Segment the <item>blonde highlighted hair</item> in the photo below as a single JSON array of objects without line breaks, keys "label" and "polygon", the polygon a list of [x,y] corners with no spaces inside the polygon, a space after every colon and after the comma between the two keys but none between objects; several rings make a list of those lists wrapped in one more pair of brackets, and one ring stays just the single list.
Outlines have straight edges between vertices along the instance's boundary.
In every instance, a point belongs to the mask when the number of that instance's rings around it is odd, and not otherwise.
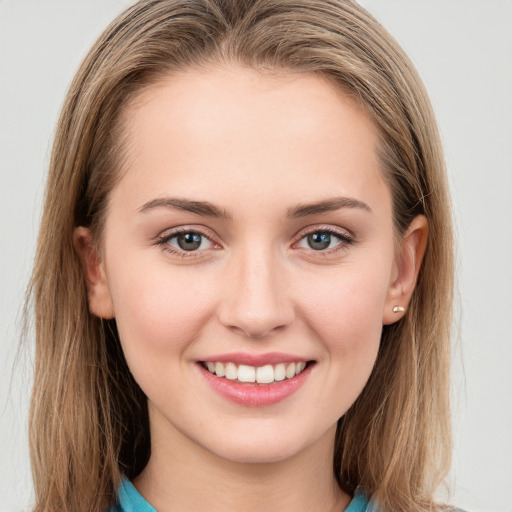
[{"label": "blonde highlighted hair", "polygon": [[75,226],[89,226],[100,238],[109,194],[116,182],[123,151],[122,109],[144,88],[170,74],[209,63],[235,63],[259,69],[321,74],[357,99],[372,118],[380,136],[379,157],[392,192],[396,233],[402,235],[414,217],[424,213],[429,223],[429,238],[424,261],[409,309],[402,320],[384,328],[377,362],[365,389],[347,413],[339,420],[333,465],[340,487],[350,494],[360,487],[385,511],[436,511],[434,492],[446,474],[450,460],[450,436],[448,379],[453,283],[453,249],[450,202],[440,140],[428,97],[411,63],[390,35],[359,5],[349,0],[142,0],[126,10],[104,32],[82,64],[70,88],[58,124],[50,165],[35,265],[29,291],[36,322],[36,366],[30,418],[31,457],[38,512],[103,511],[116,500],[116,491],[123,474],[131,478],[141,472],[151,453],[146,398],[130,374],[119,343],[115,321],[104,321],[89,313],[85,278],[72,242]]}]

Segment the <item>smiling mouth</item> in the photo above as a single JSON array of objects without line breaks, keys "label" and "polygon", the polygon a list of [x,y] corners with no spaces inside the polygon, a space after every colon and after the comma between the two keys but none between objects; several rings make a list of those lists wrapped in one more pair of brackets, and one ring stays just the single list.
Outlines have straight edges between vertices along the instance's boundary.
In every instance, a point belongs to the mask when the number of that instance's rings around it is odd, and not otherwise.
[{"label": "smiling mouth", "polygon": [[232,362],[200,361],[200,364],[210,373],[220,378],[239,383],[268,385],[277,382],[285,381],[301,374],[314,361],[301,361],[285,363],[281,363],[273,365],[269,364],[262,366],[253,366],[241,364],[236,364]]}]

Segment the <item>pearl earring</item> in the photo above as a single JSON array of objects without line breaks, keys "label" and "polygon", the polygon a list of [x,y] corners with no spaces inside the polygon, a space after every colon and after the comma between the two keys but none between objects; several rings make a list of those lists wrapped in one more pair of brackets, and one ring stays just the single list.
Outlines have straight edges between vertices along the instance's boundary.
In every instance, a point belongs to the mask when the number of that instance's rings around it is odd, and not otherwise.
[{"label": "pearl earring", "polygon": [[406,309],[402,306],[397,305],[393,307],[393,312],[395,313],[404,312],[405,310]]}]

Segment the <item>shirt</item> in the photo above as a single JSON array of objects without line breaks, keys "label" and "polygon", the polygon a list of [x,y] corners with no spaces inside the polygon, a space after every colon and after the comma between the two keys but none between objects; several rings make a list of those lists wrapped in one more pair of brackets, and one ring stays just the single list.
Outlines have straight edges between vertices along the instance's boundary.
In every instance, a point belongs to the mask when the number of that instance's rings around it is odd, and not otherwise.
[{"label": "shirt", "polygon": [[[124,479],[120,486],[118,494],[118,504],[108,512],[157,512],[155,508],[150,505],[140,494],[128,479]],[[357,492],[345,510],[339,512],[370,512],[370,506],[364,494],[360,492]]]}]

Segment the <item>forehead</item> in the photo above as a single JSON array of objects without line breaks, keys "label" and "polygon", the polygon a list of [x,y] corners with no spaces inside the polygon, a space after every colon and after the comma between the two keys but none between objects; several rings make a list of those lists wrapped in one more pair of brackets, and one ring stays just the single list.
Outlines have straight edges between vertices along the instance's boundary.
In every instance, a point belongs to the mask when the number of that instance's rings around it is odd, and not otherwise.
[{"label": "forehead", "polygon": [[230,193],[237,184],[249,191],[258,192],[263,185],[279,192],[282,201],[307,192],[330,198],[334,193],[369,196],[382,193],[383,182],[376,150],[378,138],[374,125],[357,102],[339,87],[320,75],[262,71],[234,66],[213,67],[193,69],[170,76],[145,90],[124,111],[123,122],[127,143],[125,175],[119,185],[129,186],[140,195],[157,196],[193,193],[207,199],[233,199]]}]

